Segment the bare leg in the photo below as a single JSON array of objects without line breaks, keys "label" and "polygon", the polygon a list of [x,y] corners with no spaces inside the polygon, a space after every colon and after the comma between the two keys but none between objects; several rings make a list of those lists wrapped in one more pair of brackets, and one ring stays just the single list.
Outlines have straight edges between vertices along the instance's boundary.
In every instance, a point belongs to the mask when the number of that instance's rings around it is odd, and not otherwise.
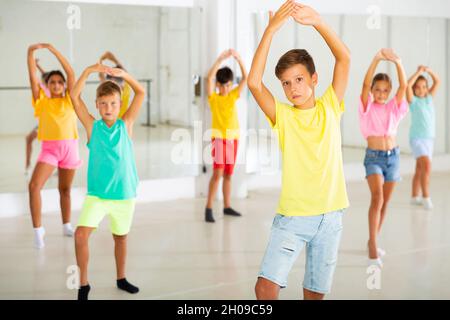
[{"label": "bare leg", "polygon": [[367,177],[369,188],[371,192],[371,201],[369,211],[369,258],[374,259],[378,258],[377,247],[377,237],[379,229],[380,215],[381,209],[383,205],[383,176],[375,174]]},{"label": "bare leg", "polygon": [[256,284],[255,288],[255,292],[257,300],[277,300],[279,295],[280,287],[280,286],[267,279],[259,277]]},{"label": "bare leg", "polygon": [[88,244],[89,238],[94,228],[84,227],[77,227],[75,234],[75,248],[77,264],[79,268],[80,272],[80,286],[84,286],[88,285],[88,279],[87,275],[89,256],[89,248]]},{"label": "bare leg", "polygon": [[45,163],[39,162],[34,169],[33,174],[31,180],[29,184],[29,200],[33,226],[35,228],[41,227],[41,190],[52,173],[55,167]]},{"label": "bare leg", "polygon": [[208,193],[207,208],[212,208],[213,203],[218,187],[220,180],[223,175],[223,169],[214,169],[213,175],[210,180]]},{"label": "bare leg", "polygon": [[426,157],[421,157],[417,160],[420,161],[422,170],[421,169],[420,183],[422,191],[423,196],[424,198],[428,198],[430,196],[429,191],[429,186],[431,170],[431,163],[430,158]]},{"label": "bare leg", "polygon": [[325,296],[324,294],[319,293],[311,291],[307,289],[303,288],[304,301],[305,300],[323,300]]},{"label": "bare leg", "polygon": [[416,164],[415,173],[413,177],[412,184],[412,197],[414,198],[419,196],[421,191],[420,178],[422,174],[422,172],[419,159],[417,159]]},{"label": "bare leg", "polygon": [[34,129],[26,136],[26,169],[28,169],[29,168],[31,163],[32,147],[33,142],[37,137],[37,131],[38,130]]},{"label": "bare leg", "polygon": [[116,265],[117,279],[121,279],[125,278],[126,261],[127,251],[127,235],[119,236],[113,234],[113,236],[115,244],[115,255]]},{"label": "bare leg", "polygon": [[385,182],[383,186],[383,205],[381,211],[380,219],[378,229],[378,234],[380,233],[382,225],[384,221],[387,209],[388,204],[390,200],[396,183],[394,182]]},{"label": "bare leg", "polygon": [[75,174],[75,170],[59,168],[58,172],[59,176],[58,187],[60,195],[60,202],[62,217],[63,224],[70,223],[71,213],[71,188],[73,180]]},{"label": "bare leg", "polygon": [[226,175],[226,173],[223,177],[223,190],[224,204],[224,208],[230,208],[231,206],[231,175]]}]

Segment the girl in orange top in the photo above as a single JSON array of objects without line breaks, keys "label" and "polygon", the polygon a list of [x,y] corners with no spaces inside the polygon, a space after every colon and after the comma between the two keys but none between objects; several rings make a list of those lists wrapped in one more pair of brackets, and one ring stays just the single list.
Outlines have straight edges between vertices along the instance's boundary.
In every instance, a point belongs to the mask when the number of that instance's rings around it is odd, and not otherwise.
[{"label": "girl in orange top", "polygon": [[[60,201],[63,224],[63,233],[67,236],[73,236],[73,230],[70,223],[71,207],[70,191],[76,168],[81,165],[78,150],[78,137],[76,116],[69,94],[75,82],[75,75],[68,61],[52,45],[40,43],[30,46],[28,50],[28,67],[35,115],[38,119],[38,139],[42,142],[40,154],[29,184],[30,207],[34,232],[34,244],[36,248],[43,248],[45,231],[41,223],[41,197],[40,192],[55,168],[58,168]],[[48,49],[60,62],[66,74],[67,84],[63,73],[58,70],[49,72],[46,78],[46,85],[50,92],[49,98],[41,90],[36,72],[37,68],[33,52],[38,49]],[[68,87],[65,93],[65,83]]]}]

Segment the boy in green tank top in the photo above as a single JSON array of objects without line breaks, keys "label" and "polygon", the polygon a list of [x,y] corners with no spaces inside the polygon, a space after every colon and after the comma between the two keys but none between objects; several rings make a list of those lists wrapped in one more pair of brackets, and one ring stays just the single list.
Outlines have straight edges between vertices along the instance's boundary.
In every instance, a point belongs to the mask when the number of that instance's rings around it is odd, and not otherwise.
[{"label": "boy in green tank top", "polygon": [[[118,288],[131,293],[136,293],[140,290],[126,280],[125,273],[127,238],[133,217],[138,179],[131,136],[133,125],[137,117],[145,96],[145,92],[142,86],[123,69],[106,67],[100,64],[96,64],[87,68],[79,78],[71,92],[71,96],[75,111],[87,132],[89,154],[88,177],[88,191],[79,220],[75,234],[75,244],[77,264],[80,270],[80,286],[78,293],[78,300],[87,300],[90,289],[87,277],[87,268],[89,256],[88,240],[90,235],[97,227],[107,213],[110,217],[110,227],[115,243],[115,252]],[[114,77],[123,78],[131,87],[135,94],[132,103],[120,120],[119,115],[121,104],[121,90],[119,86],[111,81],[104,82],[97,88],[96,103],[101,119],[97,120],[91,115],[81,97],[81,93],[90,74],[95,72],[104,73]]]}]

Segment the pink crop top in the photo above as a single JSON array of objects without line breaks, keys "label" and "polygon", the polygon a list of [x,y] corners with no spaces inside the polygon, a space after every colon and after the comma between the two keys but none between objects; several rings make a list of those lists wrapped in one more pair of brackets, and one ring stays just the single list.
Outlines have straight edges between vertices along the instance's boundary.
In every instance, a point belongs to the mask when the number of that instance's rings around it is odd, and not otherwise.
[{"label": "pink crop top", "polygon": [[383,137],[388,136],[395,136],[397,133],[397,129],[400,122],[407,113],[408,111],[408,104],[405,98],[403,99],[399,107],[395,96],[387,104],[379,104],[374,102],[371,93],[369,96],[366,110],[364,113],[364,107],[360,96],[359,107],[360,131],[366,140],[369,136]]}]

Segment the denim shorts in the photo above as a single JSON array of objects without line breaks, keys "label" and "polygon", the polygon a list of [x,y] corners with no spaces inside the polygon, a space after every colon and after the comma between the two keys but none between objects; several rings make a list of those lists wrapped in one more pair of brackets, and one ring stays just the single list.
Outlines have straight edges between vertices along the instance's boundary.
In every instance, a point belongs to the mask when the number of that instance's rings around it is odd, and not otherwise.
[{"label": "denim shorts", "polygon": [[313,292],[325,294],[330,292],[334,273],[337,262],[338,250],[343,226],[342,223],[342,217],[345,209],[315,216],[286,216],[279,214],[275,216],[271,230],[270,239],[263,259],[258,277],[264,278],[278,285],[282,288],[286,288],[288,275],[301,251],[306,247],[306,263],[303,287],[308,290]]},{"label": "denim shorts", "polygon": [[379,150],[375,150],[367,148],[365,157],[364,162],[366,173],[366,178],[371,175],[376,174],[384,176],[384,182],[396,182],[401,180],[399,169],[400,162],[399,149],[397,146],[396,148],[386,151]]},{"label": "denim shorts", "polygon": [[434,143],[434,139],[411,139],[410,142],[411,149],[414,156],[417,160],[417,158],[425,156],[431,159],[432,159]]}]

